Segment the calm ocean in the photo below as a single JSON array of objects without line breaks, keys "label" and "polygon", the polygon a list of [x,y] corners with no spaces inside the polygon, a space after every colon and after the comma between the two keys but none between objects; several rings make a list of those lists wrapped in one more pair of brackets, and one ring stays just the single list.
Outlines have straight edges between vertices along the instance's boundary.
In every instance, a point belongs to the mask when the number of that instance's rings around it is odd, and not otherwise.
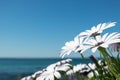
[{"label": "calm ocean", "polygon": [[[0,80],[20,80],[20,78],[25,76],[30,75],[39,70],[43,70],[42,69],[47,67],[49,65],[58,61],[62,60],[63,59],[55,58],[41,58],[37,59],[39,58],[35,59],[37,58],[33,59],[27,59],[23,58],[25,59],[21,58],[23,59],[18,58],[20,59],[14,58],[4,58],[0,59]],[[72,60],[71,64],[75,65],[80,63],[84,63],[85,62],[81,59],[79,58],[76,58],[72,59]],[[91,62],[89,61],[91,60],[87,59],[88,62]]]}]

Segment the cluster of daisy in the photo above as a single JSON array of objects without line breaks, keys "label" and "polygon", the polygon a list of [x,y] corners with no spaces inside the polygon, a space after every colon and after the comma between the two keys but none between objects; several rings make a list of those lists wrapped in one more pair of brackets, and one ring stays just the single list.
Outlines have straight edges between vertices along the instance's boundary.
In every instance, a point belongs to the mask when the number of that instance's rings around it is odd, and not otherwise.
[{"label": "cluster of daisy", "polygon": [[[119,44],[120,42],[120,33],[116,32],[111,33],[107,33],[101,36],[101,34],[104,30],[112,27],[116,25],[116,22],[110,22],[108,23],[103,23],[96,25],[98,26],[94,26],[90,29],[92,30],[87,30],[83,32],[82,32],[78,35],[75,37],[73,41],[66,42],[65,44],[66,45],[62,47],[62,50],[60,55],[62,58],[66,55],[68,55],[72,52],[77,52],[82,53],[88,49],[91,49],[93,53],[98,49],[101,47],[104,48],[108,48],[111,44]],[[119,47],[120,49],[120,46],[117,45],[116,49],[117,48]],[[114,50],[116,50],[115,48]]]},{"label": "cluster of daisy", "polygon": [[[84,64],[78,64],[74,66],[68,63],[72,61],[71,59],[65,59],[67,60],[63,60],[56,63],[50,65],[46,68],[40,71],[35,72],[33,75],[22,78],[21,80],[74,80],[89,78],[93,77],[94,75],[92,71],[93,69],[95,72],[97,76],[98,75],[99,75],[97,71],[95,71],[96,68],[96,65],[93,63],[89,63],[88,65]],[[98,61],[98,63],[100,66],[102,62],[100,61]]]},{"label": "cluster of daisy", "polygon": [[[63,59],[65,55],[69,55],[72,52],[77,52],[82,53],[90,48],[93,53],[97,51],[95,50],[99,50],[103,55],[105,59],[105,62],[95,60],[94,56],[89,58],[95,63],[79,64],[75,66],[74,66],[68,63],[72,61],[71,59],[62,60],[62,61],[49,65],[48,67],[40,71],[34,73],[33,75],[22,78],[21,80],[77,80],[81,79],[83,80],[87,80],[91,78],[94,78],[98,80],[105,80],[109,78],[110,79],[116,80],[120,78],[120,77],[118,77],[120,73],[119,67],[115,67],[118,65],[120,65],[119,60],[120,62],[120,59],[117,59],[112,56],[109,57],[109,55],[106,51],[107,48],[111,48],[112,51],[116,51],[120,52],[120,34],[119,32],[107,33],[106,33],[102,35],[102,32],[106,29],[110,28],[116,25],[116,22],[111,22],[107,23],[101,23],[96,26],[94,26],[89,30],[85,30],[87,31],[82,32],[73,39],[75,40],[70,41],[65,43],[65,46],[62,47],[62,50],[60,55]],[[106,76],[108,77],[105,77]]]},{"label": "cluster of daisy", "polygon": [[62,75],[61,74],[61,73],[65,73],[69,70],[71,69],[72,65],[68,63],[72,61],[71,59],[65,59],[67,60],[63,60],[61,61],[50,65],[46,68],[40,71],[34,73],[33,75],[22,78],[21,80],[56,80],[60,79]]}]

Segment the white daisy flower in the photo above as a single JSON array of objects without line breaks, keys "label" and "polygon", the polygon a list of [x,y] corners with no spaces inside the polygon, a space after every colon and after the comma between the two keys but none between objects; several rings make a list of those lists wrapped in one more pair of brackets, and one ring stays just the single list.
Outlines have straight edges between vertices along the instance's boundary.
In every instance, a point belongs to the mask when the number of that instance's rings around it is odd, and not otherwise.
[{"label": "white daisy flower", "polygon": [[35,72],[32,76],[32,78],[35,78],[39,76],[45,71],[47,70],[45,69],[43,69],[43,70]]},{"label": "white daisy flower", "polygon": [[95,69],[93,74],[93,72],[88,73],[87,77],[88,75],[88,78],[90,78],[94,77],[94,73],[95,73],[96,76],[100,75],[99,74],[97,70],[96,71]]},{"label": "white daisy flower", "polygon": [[[73,67],[73,71],[74,71],[74,73],[76,73],[79,72],[79,74],[84,75],[84,76],[87,76],[87,74],[91,72],[91,70],[95,70],[96,67],[95,64],[92,64],[90,63],[88,65],[85,64],[79,64]],[[90,65],[88,66],[88,65]]]},{"label": "white daisy flower", "polygon": [[89,69],[95,70],[96,66],[97,65],[89,63],[88,66],[91,68]]},{"label": "white daisy flower", "polygon": [[71,59],[66,59],[68,60],[64,60],[50,65],[45,69],[47,70],[43,72],[40,76],[35,79],[38,80],[55,80],[55,78],[60,79],[61,78],[61,74],[60,71],[64,71],[65,72],[70,69],[70,67],[71,65],[67,63],[71,61]]},{"label": "white daisy flower", "polygon": [[91,29],[92,30],[87,30],[84,32],[82,32],[78,35],[81,37],[87,36],[88,37],[94,37],[98,35],[104,31],[102,30],[104,30],[111,27],[115,26],[116,22],[108,22],[110,23],[105,23],[99,24],[95,27],[94,25]]},{"label": "white daisy flower", "polygon": [[120,42],[119,36],[120,38],[120,33],[115,32],[113,33],[112,33],[108,35],[108,33],[104,34],[101,38],[100,34],[99,36],[96,36],[96,39],[92,39],[88,40],[87,44],[93,45],[92,46],[92,52],[94,53],[99,47],[108,48],[110,44],[116,43]]},{"label": "white daisy flower", "polygon": [[55,80],[56,77],[58,79],[61,78],[61,76],[59,72],[58,71],[54,71],[50,70],[52,71],[46,71],[38,77],[37,76],[36,80]]},{"label": "white daisy flower", "polygon": [[21,79],[22,80],[33,80],[32,76],[28,76]]},{"label": "white daisy flower", "polygon": [[111,44],[110,47],[111,51],[115,51],[119,52],[120,50],[120,43],[113,43],[115,44]]},{"label": "white daisy flower", "polygon": [[72,52],[76,50],[79,46],[79,40],[77,36],[76,38],[75,36],[74,41],[70,41],[65,43],[65,44],[66,45],[61,48],[62,50],[60,55],[62,58],[66,55],[68,55]]},{"label": "white daisy flower", "polygon": [[74,73],[78,72],[87,66],[85,65],[87,64],[79,64],[73,67],[73,69]]},{"label": "white daisy flower", "polygon": [[83,37],[76,36],[74,39],[74,41],[67,42],[66,41],[65,46],[62,47],[62,50],[60,55],[62,58],[66,55],[68,55],[72,52],[78,52],[82,53],[88,49],[89,48],[91,47],[87,45],[84,45],[85,41]]},{"label": "white daisy flower", "polygon": [[71,69],[67,71],[66,74],[66,75],[70,75],[74,74],[74,71]]}]

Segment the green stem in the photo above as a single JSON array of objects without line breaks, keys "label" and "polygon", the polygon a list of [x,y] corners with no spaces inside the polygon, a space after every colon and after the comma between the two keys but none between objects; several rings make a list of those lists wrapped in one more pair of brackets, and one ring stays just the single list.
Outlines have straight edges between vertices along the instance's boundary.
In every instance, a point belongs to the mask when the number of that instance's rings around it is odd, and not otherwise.
[{"label": "green stem", "polygon": [[106,61],[109,68],[112,73],[115,77],[117,77],[117,73],[115,73],[115,72],[112,65],[112,61],[110,56],[107,52],[105,48],[99,47],[98,49],[102,54],[105,59],[105,61]]},{"label": "green stem", "polygon": [[83,54],[80,53],[81,56],[86,64],[91,70],[93,73],[95,77],[99,79],[94,71],[88,64],[88,63],[83,55]]}]

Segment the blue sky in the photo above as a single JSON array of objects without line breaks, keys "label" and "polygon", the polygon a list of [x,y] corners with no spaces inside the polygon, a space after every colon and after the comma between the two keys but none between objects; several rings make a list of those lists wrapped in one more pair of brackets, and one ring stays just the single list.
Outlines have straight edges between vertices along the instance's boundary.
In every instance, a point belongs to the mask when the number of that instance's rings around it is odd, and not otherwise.
[{"label": "blue sky", "polygon": [[[0,57],[21,57],[19,58],[25,57],[29,58],[48,57],[59,57],[59,54],[61,50],[61,47],[64,46],[65,42],[73,40],[74,37],[82,31],[89,29],[93,26],[104,22],[110,22],[114,21],[118,23],[117,24],[116,26],[112,28],[107,30],[107,31],[111,32],[115,31],[120,32],[120,1],[118,0],[0,0]],[[92,54],[98,56],[98,54],[92,53],[87,51],[83,55],[87,56]],[[79,57],[79,54],[75,53],[74,53],[67,57]]]}]

